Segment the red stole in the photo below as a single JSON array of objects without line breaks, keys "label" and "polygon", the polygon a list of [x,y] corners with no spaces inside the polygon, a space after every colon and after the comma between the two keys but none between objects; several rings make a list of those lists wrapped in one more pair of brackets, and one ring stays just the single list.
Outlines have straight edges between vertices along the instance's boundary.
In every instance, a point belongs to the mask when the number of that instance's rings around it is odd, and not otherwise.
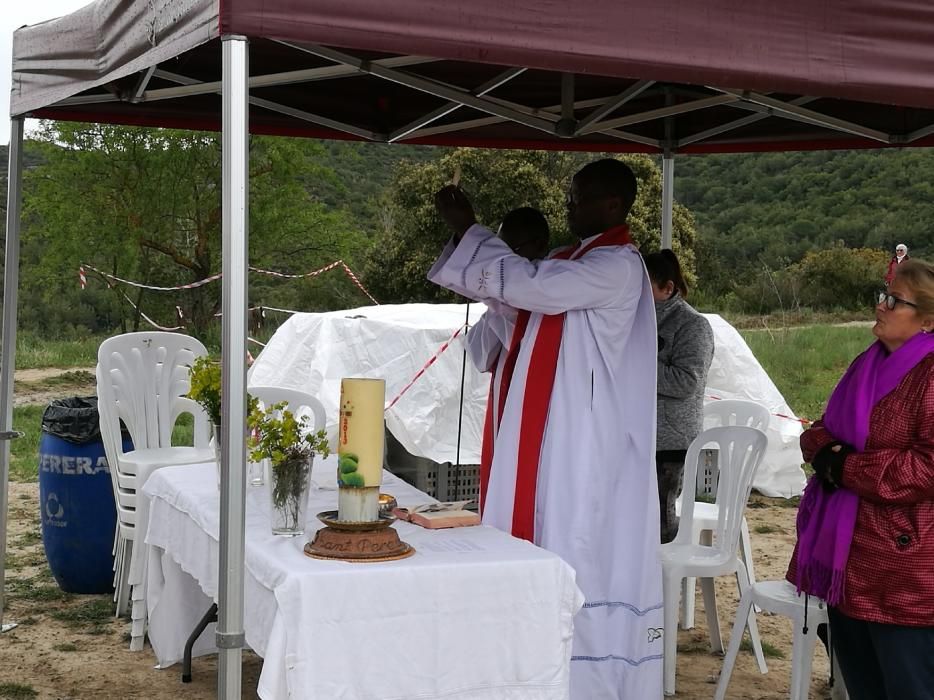
[{"label": "red stole", "polygon": [[[534,537],[534,518],[537,478],[544,433],[556,371],[566,313],[543,315],[532,348],[520,421],[515,496],[513,511],[512,535],[532,542]],[[501,423],[508,392],[521,345],[529,323],[531,312],[520,309],[500,378],[497,418],[497,432]],[[493,383],[497,379],[494,371],[487,407],[481,455],[480,480],[480,507],[483,512],[492,464],[494,436]],[[607,230],[582,248],[579,243],[555,254],[548,259],[578,259],[597,247],[631,244],[628,226],[622,225]]]}]

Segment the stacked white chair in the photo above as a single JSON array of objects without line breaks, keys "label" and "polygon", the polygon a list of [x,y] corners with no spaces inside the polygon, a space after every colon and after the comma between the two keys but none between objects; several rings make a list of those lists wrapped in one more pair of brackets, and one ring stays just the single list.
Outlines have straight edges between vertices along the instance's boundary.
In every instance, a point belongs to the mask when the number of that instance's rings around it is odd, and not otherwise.
[{"label": "stacked white chair", "polygon": [[[799,595],[792,584],[784,580],[759,582],[749,587],[743,595],[738,608],[728,650],[716,689],[715,700],[723,700],[728,686],[738,652],[745,622],[755,604],[774,614],[779,614],[791,619],[793,628],[792,669],[790,692],[790,700],[807,700],[809,695],[812,659],[817,639],[817,625],[828,623],[826,605],[818,598]],[[844,700],[847,696],[845,686],[837,664],[834,659],[834,678],[833,699]]]},{"label": "stacked white chair", "polygon": [[[706,405],[704,411],[704,427],[713,427],[735,425],[744,425],[766,431],[770,421],[770,415],[767,408],[753,401],[729,399],[714,401]],[[710,544],[719,515],[716,504],[696,501],[694,510],[693,527],[699,543]],[[682,595],[681,625],[684,630],[694,628],[696,589],[696,582],[693,576],[685,579]],[[756,583],[750,535],[746,518],[743,516],[739,545],[740,555],[745,563],[751,584]],[[719,476],[716,472],[703,474],[699,470],[697,481],[697,493],[708,490],[711,484],[715,485]]]},{"label": "stacked white chair", "polygon": [[[693,527],[693,516],[695,501],[693,489],[686,489],[683,497],[681,522],[675,540],[659,547],[663,570],[664,608],[664,691],[666,695],[673,695],[675,690],[678,620],[681,586],[683,579],[690,576],[700,578],[712,647],[716,651],[723,651],[714,587],[714,576],[736,574],[743,594],[749,586],[747,568],[736,552],[745,507],[749,496],[753,477],[765,453],[767,438],[761,430],[744,426],[729,426],[706,429],[690,444],[685,461],[685,483],[694,484],[701,449],[713,444],[719,451],[720,479],[717,493],[718,518],[712,545],[699,545]],[[760,668],[764,673],[766,669],[754,613],[752,610],[747,618],[751,641]]]},{"label": "stacked white chair", "polygon": [[[186,396],[190,387],[190,370],[195,358],[208,353],[199,340],[180,334],[161,332],[139,332],[112,337],[102,343],[98,351],[97,389],[102,439],[110,468],[118,519],[114,555],[116,616],[125,614],[132,599],[131,649],[142,649],[146,615],[145,592],[145,557],[141,546],[134,547],[139,529],[145,529],[148,523],[142,522],[137,512],[137,493],[153,470],[165,466],[214,461],[214,452],[210,445],[210,423],[200,406]],[[173,430],[182,413],[194,416],[194,446],[173,446],[172,441]],[[122,422],[133,442],[133,449],[124,452],[121,431]]]}]

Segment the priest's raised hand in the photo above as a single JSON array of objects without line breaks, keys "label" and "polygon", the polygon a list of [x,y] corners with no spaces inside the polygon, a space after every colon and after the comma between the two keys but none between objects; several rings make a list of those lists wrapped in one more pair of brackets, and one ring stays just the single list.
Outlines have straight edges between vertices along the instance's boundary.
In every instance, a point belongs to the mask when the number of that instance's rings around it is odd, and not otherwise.
[{"label": "priest's raised hand", "polygon": [[439,215],[452,232],[456,241],[459,242],[461,238],[471,226],[475,224],[476,220],[471,202],[465,193],[458,187],[454,185],[449,185],[436,192],[434,199],[435,206]]}]

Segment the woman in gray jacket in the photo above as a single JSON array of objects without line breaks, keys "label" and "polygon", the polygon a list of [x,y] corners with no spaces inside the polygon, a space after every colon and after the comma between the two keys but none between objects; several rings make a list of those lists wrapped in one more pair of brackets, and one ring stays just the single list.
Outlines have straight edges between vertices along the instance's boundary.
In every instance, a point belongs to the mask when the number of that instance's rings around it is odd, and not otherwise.
[{"label": "woman in gray jacket", "polygon": [[686,450],[703,428],[703,398],[707,375],[713,357],[714,341],[712,329],[706,319],[686,302],[687,288],[678,259],[670,249],[645,256],[645,263],[651,280],[657,318],[658,334],[656,462],[660,507],[662,544],[673,540],[678,531],[678,519],[675,513],[675,503],[682,487]]}]

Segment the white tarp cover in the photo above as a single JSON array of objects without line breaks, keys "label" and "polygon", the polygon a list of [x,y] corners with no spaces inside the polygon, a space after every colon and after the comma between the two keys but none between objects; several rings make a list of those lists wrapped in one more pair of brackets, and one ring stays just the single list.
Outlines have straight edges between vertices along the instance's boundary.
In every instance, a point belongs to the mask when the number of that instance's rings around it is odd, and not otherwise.
[{"label": "white tarp cover", "polygon": [[710,398],[751,400],[766,406],[772,415],[767,432],[769,442],[766,454],[753,482],[754,488],[765,495],[790,497],[802,494],[806,479],[801,467],[802,457],[799,445],[799,436],[802,431],[802,424],[796,420],[775,415],[791,416],[795,415],[774,383],[755,357],[738,331],[717,314],[704,314],[711,325],[715,335],[715,354],[708,376],[705,404],[714,400]]},{"label": "white tarp cover", "polygon": [[[351,376],[385,378],[388,404],[465,321],[466,305],[409,304],[372,306],[325,313],[296,314],[280,327],[249,371],[250,386],[270,385],[299,389],[317,396],[324,403],[332,439],[336,432],[341,377]],[[440,462],[456,462],[458,419],[463,353],[462,334],[443,352],[386,415],[388,427],[403,446],[414,455]],[[707,315],[715,334],[716,352],[708,379],[708,395],[726,398],[743,398],[758,401],[774,413],[794,415],[784,399],[737,331],[717,315]],[[797,421],[773,417],[768,431],[769,449],[753,486],[765,495],[790,497],[801,493],[805,482],[798,443],[801,426]],[[489,377],[476,371],[468,360],[466,368],[460,460],[463,465],[479,463]],[[482,304],[470,304],[471,324],[485,311]]]},{"label": "white tarp cover", "polygon": [[17,30],[13,37],[13,70],[10,114],[15,116],[50,105],[89,89],[103,85],[154,66],[219,36],[218,0],[98,0],[68,15]]}]

